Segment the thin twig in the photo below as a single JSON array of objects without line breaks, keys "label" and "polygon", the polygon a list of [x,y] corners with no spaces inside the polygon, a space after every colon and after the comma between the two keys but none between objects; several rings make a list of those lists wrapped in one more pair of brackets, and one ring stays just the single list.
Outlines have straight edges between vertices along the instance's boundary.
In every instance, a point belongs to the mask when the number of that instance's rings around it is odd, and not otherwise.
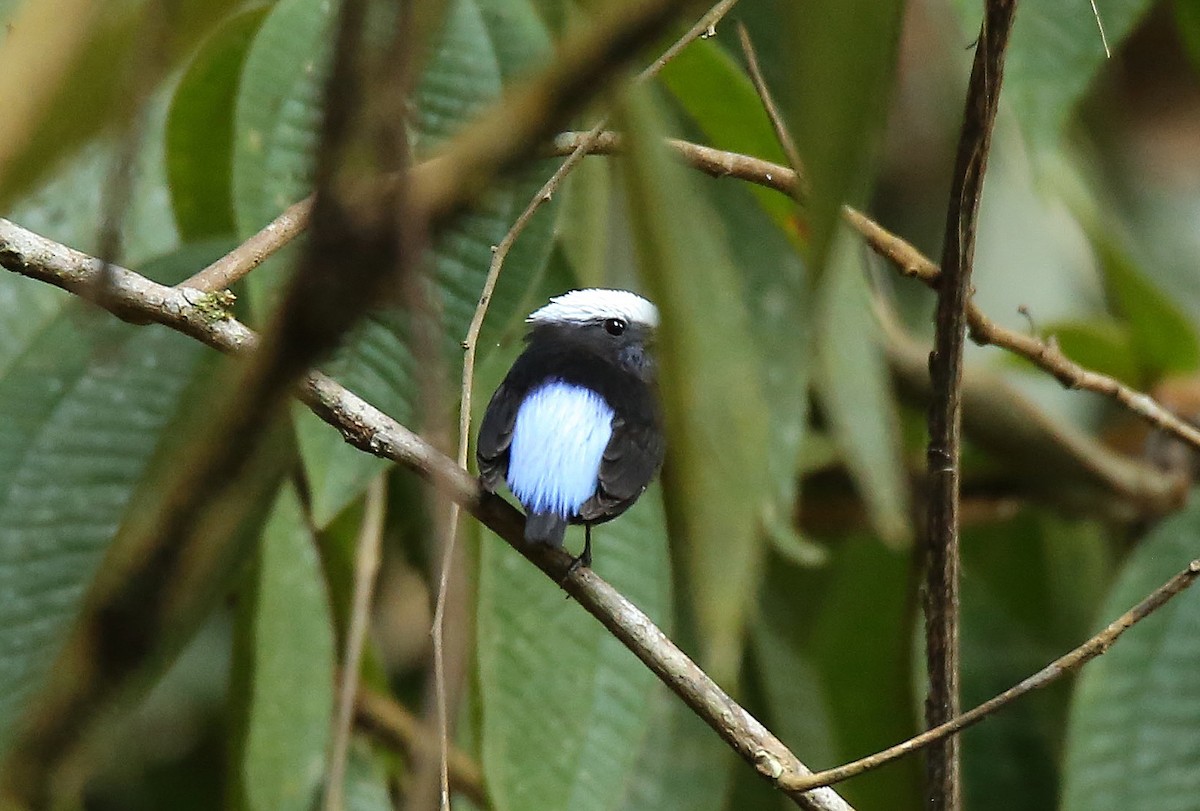
[{"label": "thin twig", "polygon": [[775,133],[777,139],[792,169],[800,176],[803,164],[798,148],[775,102],[762,73],[756,50],[745,25],[739,21],[736,27],[750,77]]},{"label": "thin twig", "polygon": [[800,789],[833,784],[872,770],[926,747],[977,723],[1007,705],[1031,692],[1044,688],[1068,674],[1076,671],[1089,661],[1105,653],[1124,632],[1150,615],[1193,584],[1200,575],[1200,558],[1190,564],[1090,639],[1007,690],[945,723],[889,748],[855,761],[799,779],[789,785],[793,788]]},{"label": "thin twig", "polygon": [[356,701],[356,692],[359,687],[358,675],[370,617],[370,606],[380,562],[386,503],[386,475],[381,474],[372,481],[366,495],[362,522],[357,540],[351,610],[341,667],[342,673],[326,782],[324,804],[325,811],[342,811],[344,804],[344,779]]},{"label": "thin twig", "polygon": [[232,251],[179,284],[179,286],[210,292],[228,288],[260,265],[281,248],[290,242],[308,227],[315,198],[315,193],[289,207],[263,228]]},{"label": "thin twig", "polygon": [[[935,331],[935,345],[928,364],[934,397],[929,411],[927,545],[927,564],[925,591],[926,660],[929,683],[925,709],[927,727],[937,727],[959,714],[959,572],[958,525],[963,351],[978,212],[1003,74],[1005,54],[1017,0],[988,0],[968,87],[947,216]],[[932,744],[927,752],[925,796],[927,806],[938,811],[959,811],[962,801],[959,739],[947,737]]]},{"label": "thin twig", "polygon": [[[810,791],[783,790],[785,782],[811,772],[781,741],[728,695],[634,605],[590,569],[572,569],[573,558],[562,549],[524,542],[524,517],[503,499],[483,492],[476,478],[426,441],[319,371],[308,373],[297,395],[319,418],[336,428],[348,443],[366,452],[397,462],[429,480],[562,587],[583,608],[596,618],[763,778],[781,790],[800,807],[814,811],[847,811],[852,807],[827,786]],[[195,306],[207,298],[194,291],[163,286],[125,268],[113,267],[106,310],[171,327],[223,352],[240,355],[253,354],[260,342],[257,334],[233,318],[214,319],[211,308]],[[0,266],[87,297],[100,270],[99,260],[37,235],[0,218]]]},{"label": "thin twig", "polygon": [[1101,17],[1096,4],[1096,0],[1089,0],[1091,7],[1100,35],[1106,58],[1111,59],[1111,52]]},{"label": "thin twig", "polygon": [[[457,460],[460,467],[467,468],[471,429],[472,396],[479,336],[504,263],[516,241],[543,204],[549,200],[568,175],[589,152],[607,125],[609,117],[604,115],[580,141],[566,159],[530,200],[498,245],[494,246],[492,257],[479,299],[463,342],[464,358],[460,390]],[[451,503],[447,539],[442,557],[435,610],[431,629],[441,751],[442,809],[449,808],[448,743],[444,655],[444,630],[446,601],[459,524],[459,505]],[[719,0],[698,22],[678,39],[657,59],[640,73],[635,81],[641,83],[653,78],[686,46],[713,28],[739,0]]]},{"label": "thin twig", "polygon": [[[355,713],[359,723],[386,739],[391,746],[402,748],[411,755],[421,752],[434,756],[433,731],[424,726],[414,714],[392,697],[360,685],[357,693]],[[448,772],[452,787],[466,796],[477,806],[485,809],[491,806],[485,790],[482,772],[478,763],[462,750],[451,746],[448,757]]]}]

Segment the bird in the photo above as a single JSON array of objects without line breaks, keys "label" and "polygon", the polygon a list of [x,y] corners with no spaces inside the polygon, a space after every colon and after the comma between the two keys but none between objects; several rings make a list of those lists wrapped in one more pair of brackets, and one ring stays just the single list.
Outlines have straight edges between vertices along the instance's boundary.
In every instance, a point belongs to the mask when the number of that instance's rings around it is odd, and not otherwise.
[{"label": "bird", "polygon": [[664,462],[665,440],[656,391],[656,367],[649,348],[659,321],[657,308],[645,298],[625,290],[589,288],[573,290],[553,298],[527,317],[526,345],[491,398],[480,425],[476,454],[482,488],[494,495],[504,483],[526,511],[525,540],[561,548],[568,523],[585,525],[584,551],[572,560],[568,575],[580,567],[592,567],[591,527],[621,515],[638,500]]}]

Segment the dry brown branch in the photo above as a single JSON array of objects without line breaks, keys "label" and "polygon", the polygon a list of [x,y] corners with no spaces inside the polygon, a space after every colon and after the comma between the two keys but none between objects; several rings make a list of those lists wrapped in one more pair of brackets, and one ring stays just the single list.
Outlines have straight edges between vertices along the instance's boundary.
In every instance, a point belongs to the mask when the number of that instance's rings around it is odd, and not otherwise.
[{"label": "dry brown branch", "polygon": [[749,75],[772,126],[778,142],[791,167],[799,175],[803,165],[799,151],[791,134],[775,102],[761,70],[756,50],[749,35],[748,29],[739,21],[737,28],[740,41]]},{"label": "dry brown branch", "polygon": [[[930,354],[929,371],[933,394],[928,420],[927,478],[926,575],[924,595],[927,673],[929,682],[925,708],[926,724],[932,729],[959,715],[959,579],[959,512],[962,379],[967,304],[970,297],[977,219],[1001,86],[1006,52],[1017,0],[988,0],[968,86],[946,220],[941,279],[938,285],[934,351]],[[938,811],[957,811],[963,806],[959,738],[947,737],[932,743],[926,753],[925,804]]]},{"label": "dry brown branch", "polygon": [[217,291],[230,287],[303,232],[310,225],[312,209],[315,199],[315,194],[292,205],[259,231],[232,251],[184,281],[179,286],[209,292]]},{"label": "dry brown branch", "polygon": [[1042,689],[1106,652],[1124,632],[1150,615],[1193,584],[1200,575],[1200,559],[1192,561],[1189,565],[1087,641],[1002,693],[941,725],[885,750],[841,766],[799,779],[791,786],[798,789],[833,784],[877,768],[933,744],[977,723],[1012,702],[1036,690]]},{"label": "dry brown branch", "polygon": [[[354,710],[358,723],[385,739],[390,746],[402,748],[411,755],[418,752],[435,755],[433,743],[434,733],[423,725],[415,715],[391,697],[359,684]],[[490,807],[480,766],[466,752],[451,746],[448,755],[448,773],[452,788],[467,796],[479,807],[485,809]]]},{"label": "dry brown branch", "polygon": [[[590,569],[572,569],[572,557],[564,550],[523,541],[523,516],[503,499],[482,492],[476,478],[418,436],[322,373],[310,372],[302,382],[298,396],[320,418],[337,429],[348,443],[366,452],[398,463],[426,478],[545,573],[599,621],[767,781],[778,788],[811,771],[763,725],[722,690],[640,610]],[[233,318],[213,319],[211,309],[194,306],[206,294],[163,286],[125,268],[113,267],[106,309],[176,329],[228,354],[253,354],[260,342],[254,332]],[[101,268],[98,260],[37,235],[0,218],[0,263],[9,270],[87,296]],[[797,806],[814,811],[848,811],[851,807],[834,791],[824,787],[809,791],[783,791]]]}]

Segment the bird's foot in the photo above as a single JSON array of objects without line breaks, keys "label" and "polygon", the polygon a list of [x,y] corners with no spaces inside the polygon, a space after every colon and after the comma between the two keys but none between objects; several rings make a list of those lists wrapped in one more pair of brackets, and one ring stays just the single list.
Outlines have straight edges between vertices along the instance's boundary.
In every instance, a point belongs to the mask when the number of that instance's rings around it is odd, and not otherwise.
[{"label": "bird's foot", "polygon": [[566,582],[575,572],[581,568],[591,568],[592,558],[591,550],[590,525],[585,525],[585,546],[583,551],[578,557],[574,557],[571,563],[563,577],[560,581],[559,586],[564,586]]}]

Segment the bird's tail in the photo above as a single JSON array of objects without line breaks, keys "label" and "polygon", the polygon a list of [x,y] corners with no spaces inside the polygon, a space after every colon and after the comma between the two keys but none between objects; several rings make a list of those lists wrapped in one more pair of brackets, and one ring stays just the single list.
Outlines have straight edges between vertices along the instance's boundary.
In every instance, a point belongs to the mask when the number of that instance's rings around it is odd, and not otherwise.
[{"label": "bird's tail", "polygon": [[525,541],[541,543],[556,547],[562,546],[567,523],[566,519],[556,513],[537,513],[527,515],[525,530]]}]

